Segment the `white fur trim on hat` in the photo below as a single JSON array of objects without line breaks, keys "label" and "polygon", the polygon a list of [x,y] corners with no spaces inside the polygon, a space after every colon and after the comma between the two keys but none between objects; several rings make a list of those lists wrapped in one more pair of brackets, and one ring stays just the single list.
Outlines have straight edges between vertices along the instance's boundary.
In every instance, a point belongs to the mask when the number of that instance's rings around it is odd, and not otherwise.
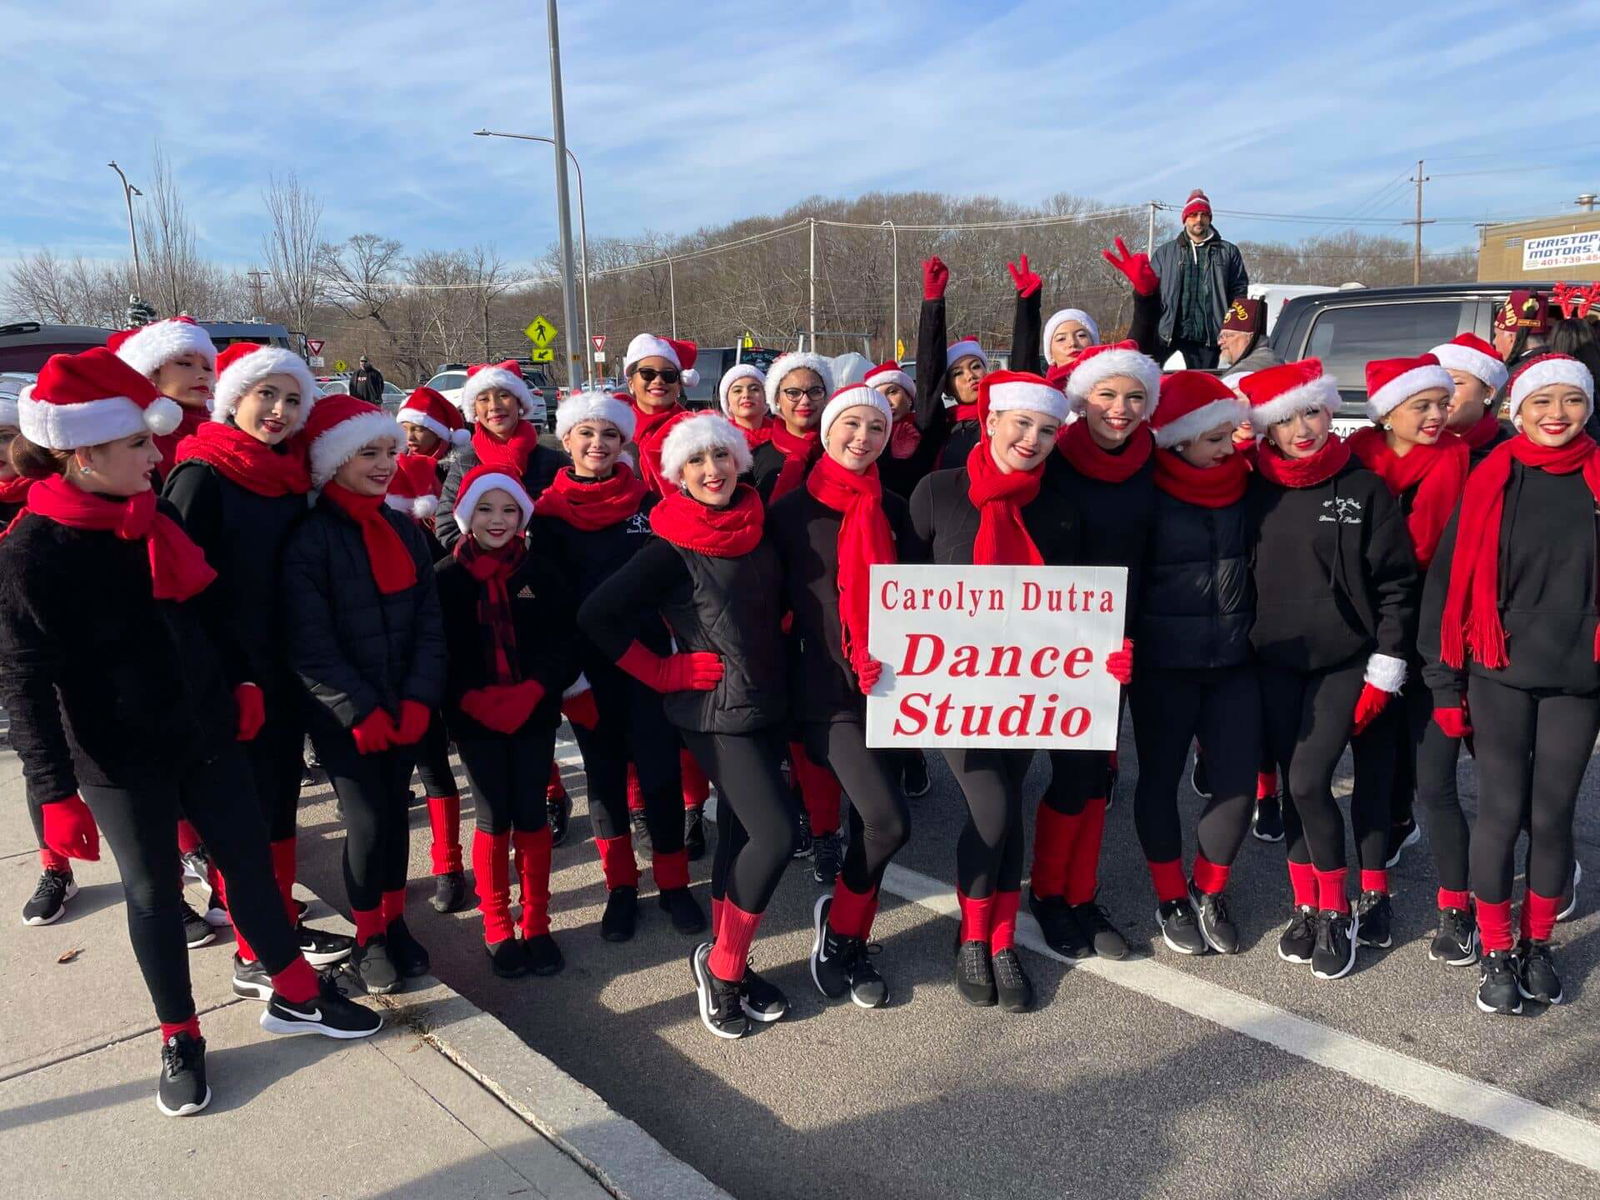
[{"label": "white fur trim on hat", "polygon": [[428,520],[436,513],[439,501],[438,497],[431,495],[412,497],[401,496],[390,493],[385,496],[385,504],[395,510],[420,521]]},{"label": "white fur trim on hat", "polygon": [[1404,658],[1375,653],[1369,656],[1364,675],[1364,682],[1387,693],[1398,693],[1404,685],[1407,675],[1407,664]]},{"label": "white fur trim on hat", "polygon": [[395,417],[400,424],[411,424],[426,428],[451,446],[460,447],[469,443],[473,432],[467,428],[451,430],[442,423],[422,410],[405,407]]},{"label": "white fur trim on hat", "polygon": [[36,445],[56,450],[70,450],[85,446],[93,446],[142,433],[166,434],[176,430],[182,419],[182,409],[176,402],[162,395],[143,408],[129,397],[106,397],[75,404],[62,404],[33,399],[34,384],[22,388],[18,401],[17,424],[25,438]]},{"label": "white fur trim on hat", "polygon": [[500,472],[487,472],[475,476],[464,490],[458,494],[453,513],[458,528],[463,536],[468,535],[473,511],[476,505],[487,492],[494,490],[505,490],[518,505],[521,515],[521,528],[525,531],[531,520],[533,513],[533,503],[522,483],[508,474]]},{"label": "white fur trim on hat", "polygon": [[1368,397],[1366,404],[1368,415],[1375,421],[1380,420],[1408,398],[1424,390],[1442,388],[1449,394],[1453,393],[1455,385],[1447,370],[1441,365],[1429,364],[1405,371],[1392,379]]},{"label": "white fur trim on hat", "polygon": [[200,353],[214,367],[218,352],[207,331],[195,323],[166,318],[141,328],[120,343],[115,352],[120,359],[149,379],[160,367],[178,357],[192,353]]},{"label": "white fur trim on hat", "polygon": [[1286,390],[1264,404],[1252,404],[1248,417],[1257,436],[1263,435],[1267,426],[1288,420],[1305,411],[1319,407],[1334,415],[1338,412],[1341,401],[1336,378],[1323,374],[1312,381]]},{"label": "white fur trim on hat", "polygon": [[625,375],[634,365],[646,358],[657,357],[665,358],[682,371],[682,365],[675,349],[666,340],[649,333],[640,333],[631,340],[625,353],[623,367]]},{"label": "white fur trim on hat", "polygon": [[670,484],[680,484],[683,467],[693,455],[720,446],[732,452],[739,475],[745,474],[751,467],[751,453],[744,433],[725,418],[714,414],[704,414],[676,422],[662,445],[662,476]]},{"label": "white fur trim on hat", "polygon": [[306,363],[296,354],[282,347],[264,346],[235,360],[219,374],[216,382],[211,416],[213,420],[225,423],[234,414],[239,399],[254,386],[269,376],[277,374],[290,375],[300,389],[302,397],[298,415],[288,431],[292,434],[303,427],[321,393]]},{"label": "white fur trim on hat", "polygon": [[987,369],[989,365],[989,359],[986,353],[976,339],[969,338],[959,340],[947,346],[947,369],[952,368],[962,358],[970,356],[977,357]]},{"label": "white fur trim on hat", "polygon": [[475,372],[466,379],[458,393],[458,406],[468,424],[476,423],[475,400],[480,394],[493,388],[499,388],[510,392],[517,397],[521,418],[531,418],[534,413],[533,397],[527,384],[520,374],[515,374],[497,365],[492,365]]},{"label": "white fur trim on hat", "polygon": [[830,398],[823,411],[820,423],[820,437],[825,441],[830,427],[834,420],[852,407],[870,407],[881,413],[889,424],[893,422],[892,410],[886,398],[878,391],[860,382],[840,389]]},{"label": "white fur trim on hat", "polygon": [[1463,371],[1480,380],[1494,391],[1499,392],[1505,385],[1508,375],[1507,368],[1503,360],[1474,349],[1450,342],[1432,348],[1429,352],[1435,356],[1443,367]]},{"label": "white fur trim on hat", "polygon": [[1147,399],[1146,420],[1153,416],[1158,407],[1162,368],[1154,360],[1137,351],[1129,349],[1109,349],[1080,360],[1066,381],[1066,397],[1072,411],[1082,413],[1087,395],[1099,384],[1114,377],[1128,377],[1136,380],[1144,387]]},{"label": "white fur trim on hat", "polygon": [[732,384],[741,379],[754,379],[761,383],[764,392],[766,376],[760,369],[749,363],[739,363],[727,371],[719,382],[718,391],[721,411],[731,419],[733,415],[730,410],[728,395]]},{"label": "white fur trim on hat", "polygon": [[989,412],[1024,411],[1044,413],[1064,423],[1068,414],[1067,399],[1060,390],[1045,383],[1022,380],[1013,380],[992,385],[987,392]]},{"label": "white fur trim on hat", "polygon": [[1586,366],[1576,359],[1552,356],[1542,361],[1534,361],[1517,373],[1512,381],[1508,403],[1510,420],[1517,429],[1521,430],[1520,406],[1527,397],[1540,389],[1556,384],[1565,384],[1582,390],[1588,399],[1590,413],[1594,407],[1594,379]]},{"label": "white fur trim on hat", "polygon": [[869,387],[877,389],[889,384],[897,384],[910,395],[915,395],[915,383],[911,376],[902,369],[887,367],[868,372],[862,381]]},{"label": "white fur trim on hat", "polygon": [[1050,345],[1053,334],[1060,325],[1068,321],[1074,321],[1082,325],[1090,332],[1094,344],[1099,344],[1101,339],[1097,323],[1085,311],[1074,308],[1067,308],[1058,311],[1051,316],[1043,327],[1041,347],[1043,356],[1046,362],[1050,361]]},{"label": "white fur trim on hat", "polygon": [[1164,449],[1188,442],[1225,424],[1236,426],[1250,417],[1250,406],[1242,400],[1217,399],[1159,428],[1153,428],[1153,435],[1157,446]]},{"label": "white fur trim on hat", "polygon": [[818,374],[826,395],[831,395],[834,391],[830,360],[817,354],[802,352],[794,352],[783,355],[773,362],[766,374],[765,387],[769,411],[775,415],[779,413],[777,398],[782,382],[789,373],[799,369],[810,369]]},{"label": "white fur trim on hat", "polygon": [[572,393],[557,407],[555,435],[561,440],[579,424],[588,420],[599,420],[609,422],[621,431],[624,442],[632,441],[636,425],[636,410],[609,391],[580,390]]},{"label": "white fur trim on hat", "polygon": [[393,438],[398,449],[404,446],[404,433],[394,418],[380,411],[362,412],[333,426],[312,441],[309,455],[310,474],[313,487],[321,488],[348,462],[367,445],[385,437]]}]

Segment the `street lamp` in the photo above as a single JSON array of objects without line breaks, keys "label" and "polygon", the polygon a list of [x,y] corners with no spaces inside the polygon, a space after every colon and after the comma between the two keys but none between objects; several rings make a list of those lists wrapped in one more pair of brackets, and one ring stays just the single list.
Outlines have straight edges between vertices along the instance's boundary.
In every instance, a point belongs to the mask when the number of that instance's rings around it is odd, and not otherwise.
[{"label": "street lamp", "polygon": [[142,192],[129,183],[123,171],[113,159],[107,165],[117,173],[122,184],[127,210],[130,239],[135,276],[136,291],[142,295],[142,277],[131,200],[134,195],[143,196]]},{"label": "street lamp", "polygon": [[900,355],[898,288],[898,242],[897,229],[892,221],[886,219],[879,223],[890,230],[892,245],[892,308],[893,319],[894,357],[898,366]]}]

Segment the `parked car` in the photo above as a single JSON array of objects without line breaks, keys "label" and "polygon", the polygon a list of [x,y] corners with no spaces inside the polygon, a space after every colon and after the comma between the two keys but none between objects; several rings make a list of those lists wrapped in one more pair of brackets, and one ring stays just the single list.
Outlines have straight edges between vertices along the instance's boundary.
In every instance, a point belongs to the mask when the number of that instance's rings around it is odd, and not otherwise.
[{"label": "parked car", "polygon": [[219,352],[234,343],[251,342],[292,350],[303,358],[307,357],[304,334],[291,331],[281,324],[258,322],[228,321],[201,321],[201,325],[207,332]]},{"label": "parked car", "polygon": [[23,321],[0,325],[0,371],[36,373],[52,355],[59,353],[78,353],[94,346],[103,346],[114,331],[109,329],[85,326],[44,324],[36,321]]},{"label": "parked car", "polygon": [[766,348],[737,346],[733,347],[699,347],[695,367],[700,377],[696,386],[684,388],[683,402],[687,408],[715,408],[718,404],[718,389],[722,376],[735,365],[742,362],[748,363],[765,372],[784,351]]},{"label": "parked car", "polygon": [[[533,413],[530,419],[541,428],[549,429],[554,427],[547,411],[546,394],[550,384],[543,372],[522,366],[522,375],[529,388],[533,398]],[[452,403],[459,405],[459,392],[467,377],[467,367],[463,364],[444,364],[436,374],[426,382],[425,386],[437,391]]]},{"label": "parked car", "polygon": [[[408,393],[387,379],[383,383],[383,393],[382,408],[391,413],[397,413],[403,405]],[[315,380],[320,391],[324,394],[350,394],[350,378],[346,375],[339,376],[318,376]]]}]

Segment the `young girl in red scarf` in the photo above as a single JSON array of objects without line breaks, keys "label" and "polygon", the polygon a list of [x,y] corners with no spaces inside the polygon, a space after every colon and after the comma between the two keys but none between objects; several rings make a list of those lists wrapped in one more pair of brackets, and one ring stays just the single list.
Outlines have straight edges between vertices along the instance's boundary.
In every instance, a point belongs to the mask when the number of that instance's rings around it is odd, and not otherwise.
[{"label": "young girl in red scarf", "polygon": [[1498,396],[1507,383],[1507,368],[1491,343],[1468,331],[1430,351],[1450,374],[1454,384],[1446,428],[1463,439],[1470,448],[1471,463],[1475,466],[1502,442],[1515,435],[1515,431],[1500,421]]},{"label": "young girl in red scarf", "polygon": [[260,1022],[268,1031],[358,1038],[378,1030],[381,1020],[320,982],[302,957],[273,876],[265,828],[240,740],[253,731],[250,668],[222,624],[226,606],[203,554],[151,487],[151,474],[161,461],[152,436],[176,428],[179,408],[106,348],[77,355],[54,355],[19,401],[21,434],[12,451],[23,473],[38,480],[0,544],[0,691],[31,798],[40,805],[45,843],[63,858],[98,859],[98,826],[112,847],[123,882],[131,942],[162,1027],[162,1062],[156,1104],[166,1116],[192,1115],[211,1099],[185,947],[176,824],[181,812],[193,820],[231,885],[232,919],[258,952],[271,985]]},{"label": "young girl in red scarf", "polygon": [[[1256,618],[1251,637],[1259,662],[1264,734],[1284,785],[1283,811],[1294,912],[1278,943],[1284,961],[1311,964],[1317,978],[1340,979],[1354,966],[1358,928],[1346,891],[1344,822],[1331,790],[1334,771],[1346,745],[1378,716],[1404,685],[1416,627],[1417,570],[1403,511],[1383,481],[1359,463],[1331,428],[1340,393],[1315,358],[1256,371],[1239,382],[1251,405],[1250,422],[1261,439],[1249,493],[1255,548]],[[1388,796],[1368,790],[1367,811],[1352,814],[1359,834],[1375,837],[1381,855],[1388,829]]]},{"label": "young girl in red scarf", "polygon": [[699,378],[694,366],[697,356],[697,346],[691,342],[640,333],[631,340],[624,358],[624,371],[629,393],[636,411],[635,441],[641,478],[658,494],[664,495],[673,490],[661,475],[661,455],[665,440],[675,426],[691,414],[683,403],[684,390],[695,385]]},{"label": "young girl in red scarf", "polygon": [[[1573,863],[1573,817],[1578,793],[1600,726],[1600,618],[1597,614],[1595,512],[1600,496],[1600,449],[1582,428],[1593,409],[1593,378],[1581,362],[1563,355],[1543,355],[1530,360],[1510,381],[1509,408],[1518,436],[1492,450],[1467,481],[1458,513],[1442,536],[1429,573],[1421,637],[1437,723],[1452,738],[1475,734],[1480,803],[1471,841],[1471,883],[1483,953],[1476,1002],[1481,1012],[1520,1013],[1523,999],[1552,1005],[1565,998],[1549,944]],[[1513,942],[1511,910],[1515,847],[1526,819],[1530,844],[1519,941]]]},{"label": "young girl in red scarf", "polygon": [[815,984],[829,999],[848,995],[859,1007],[876,1008],[888,1003],[888,988],[866,951],[881,881],[890,860],[909,838],[909,811],[898,789],[893,756],[865,747],[865,698],[882,671],[867,651],[870,566],[897,561],[896,543],[913,543],[906,502],[883,489],[876,465],[888,442],[892,417],[887,399],[863,383],[839,389],[824,408],[819,427],[825,453],[808,476],[805,488],[776,502],[768,516],[768,534],[784,565],[786,606],[793,613],[792,704],[810,758],[835,773],[850,797],[850,838],[830,896],[820,897],[815,908],[811,971]]},{"label": "young girl in red scarf", "polygon": [[427,542],[416,523],[384,504],[403,434],[397,422],[375,406],[350,396],[329,395],[319,401],[307,423],[311,483],[321,490],[314,508],[289,536],[283,558],[281,599],[288,618],[288,659],[314,703],[307,705],[310,734],[343,808],[347,830],[343,866],[357,938],[349,963],[369,992],[388,993],[429,969],[429,955],[409,930],[403,913],[408,865],[410,780],[417,750],[442,696],[445,667],[444,633]]},{"label": "young girl in red scarf", "polygon": [[[1412,810],[1415,795],[1428,817],[1429,837],[1439,878],[1439,925],[1429,956],[1460,967],[1476,962],[1475,934],[1468,895],[1467,828],[1456,790],[1457,744],[1431,720],[1431,693],[1420,676],[1421,660],[1412,654],[1400,699],[1353,742],[1355,773],[1352,814],[1369,812],[1367,788],[1389,797],[1388,830],[1381,845],[1374,831],[1358,831],[1362,872],[1359,939],[1364,946],[1390,946],[1392,918],[1387,871],[1398,862],[1403,849],[1421,838]],[[1426,572],[1467,480],[1470,447],[1445,428],[1455,381],[1432,353],[1418,357],[1374,361],[1367,365],[1368,413],[1377,424],[1357,430],[1347,439],[1352,454],[1384,481],[1402,508],[1419,570]]]},{"label": "young girl in red scarf", "polygon": [[[719,791],[719,833],[712,877],[712,934],[691,956],[702,1024],[718,1038],[741,1038],[751,1021],[777,1021],[789,1008],[783,993],[746,967],[750,946],[794,845],[796,823],[780,770],[788,711],[788,685],[780,618],[782,577],[776,553],[762,538],[764,507],[754,489],[737,481],[751,463],[744,435],[722,418],[705,414],[679,423],[662,447],[662,479],[679,489],[656,505],[649,518],[656,536],[589,595],[579,611],[579,627],[617,666],[663,696],[663,709]],[[653,652],[638,637],[639,621],[651,612],[666,620],[679,650],[666,657]]]},{"label": "young girl in red scarf", "polygon": [[[695,934],[705,929],[705,916],[690,890],[680,772],[681,739],[664,717],[660,694],[621,670],[585,636],[577,648],[582,675],[567,708],[584,761],[592,823],[608,894],[599,932],[606,941],[629,941],[636,930],[639,875],[630,831],[628,765],[635,765],[642,809],[650,835],[651,862],[661,906],[680,933]],[[648,515],[658,499],[621,457],[634,432],[635,409],[610,394],[579,391],[562,403],[557,414],[557,431],[574,465],[562,472],[536,504],[532,542],[561,569],[582,602],[653,539]],[[652,612],[637,621],[634,635],[652,654],[670,655],[670,635]]]},{"label": "young girl in red scarf", "polygon": [[719,400],[723,414],[744,433],[752,454],[771,438],[773,427],[766,396],[766,374],[750,363],[739,363],[726,372],[718,384]]}]

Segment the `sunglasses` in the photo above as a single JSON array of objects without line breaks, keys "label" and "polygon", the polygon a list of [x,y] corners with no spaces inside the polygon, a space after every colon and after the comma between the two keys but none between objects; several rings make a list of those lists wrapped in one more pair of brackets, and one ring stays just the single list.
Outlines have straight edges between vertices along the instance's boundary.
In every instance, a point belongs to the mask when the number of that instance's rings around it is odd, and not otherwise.
[{"label": "sunglasses", "polygon": [[815,386],[806,389],[796,388],[782,388],[782,395],[791,401],[797,401],[804,397],[814,400],[821,400],[826,394],[826,389],[821,386]]},{"label": "sunglasses", "polygon": [[636,374],[647,384],[659,379],[669,385],[678,384],[681,379],[681,373],[678,369],[669,368],[661,370],[645,367],[641,367],[636,369]]}]

